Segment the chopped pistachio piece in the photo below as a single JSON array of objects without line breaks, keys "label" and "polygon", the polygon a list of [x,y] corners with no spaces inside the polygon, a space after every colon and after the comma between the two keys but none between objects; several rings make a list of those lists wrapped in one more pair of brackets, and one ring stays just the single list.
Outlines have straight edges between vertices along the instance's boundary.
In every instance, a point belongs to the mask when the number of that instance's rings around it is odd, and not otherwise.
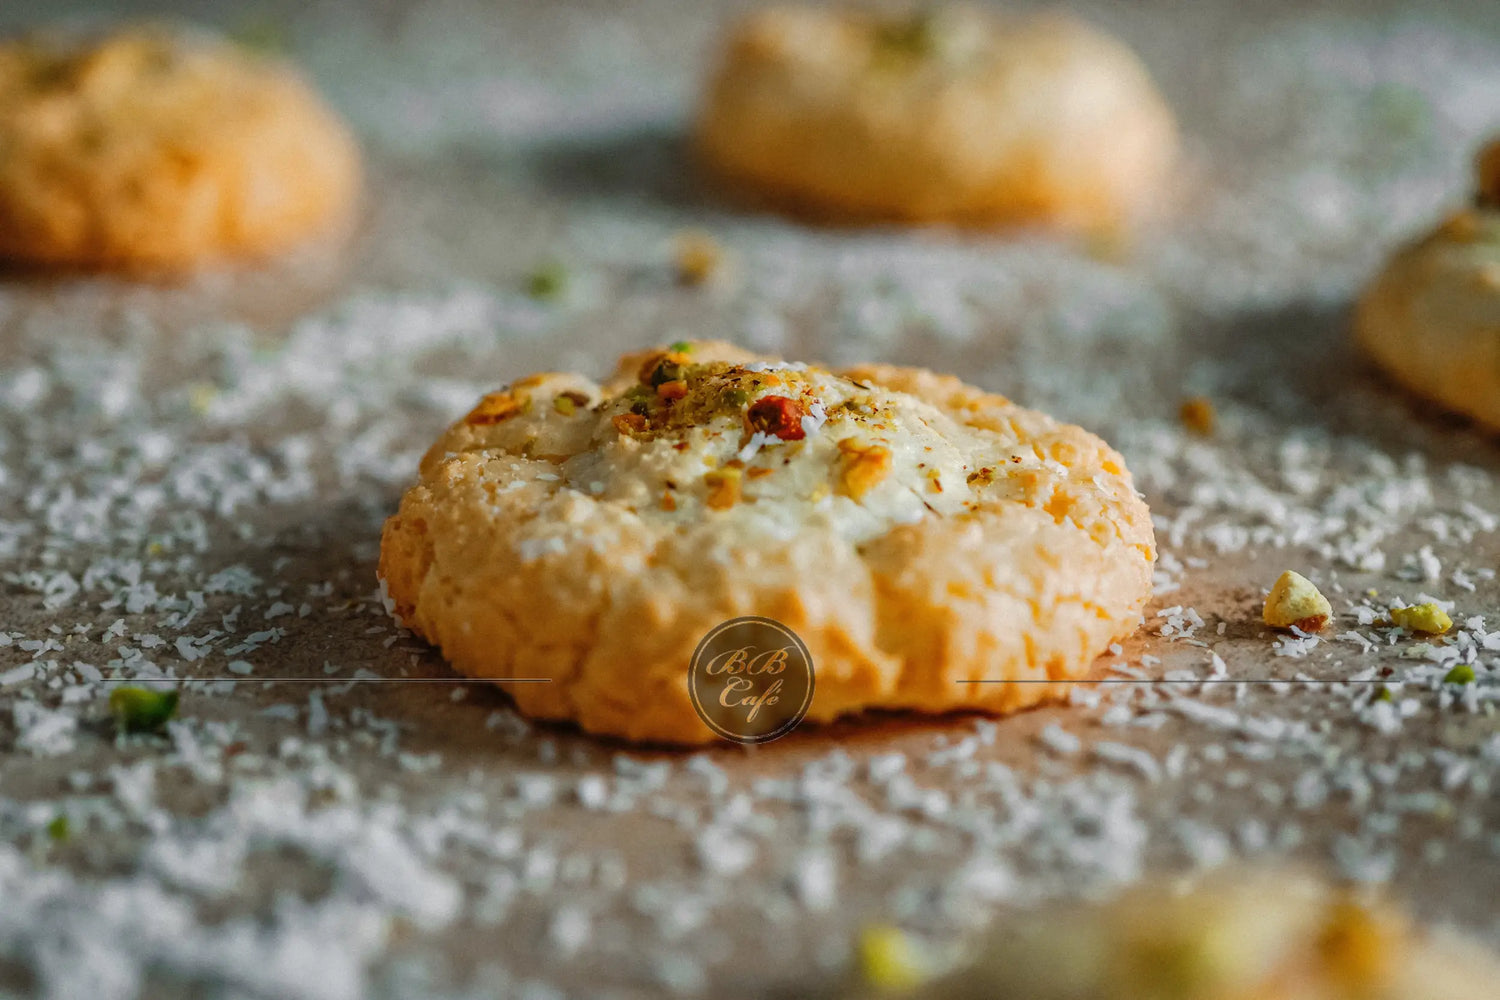
[{"label": "chopped pistachio piece", "polygon": [[844,492],[858,502],[888,476],[892,461],[892,454],[888,447],[878,444],[867,444],[854,438],[847,438],[838,442],[841,470],[841,482]]},{"label": "chopped pistachio piece", "polygon": [[509,391],[502,391],[486,395],[465,418],[466,423],[473,426],[496,424],[523,414],[527,410],[522,401]]},{"label": "chopped pistachio piece", "polygon": [[255,52],[271,55],[285,54],[289,49],[289,42],[283,29],[277,21],[265,18],[247,19],[246,18],[228,34],[231,40],[243,47]]},{"label": "chopped pistachio piece", "polygon": [[1405,931],[1404,922],[1396,913],[1352,898],[1345,898],[1335,903],[1324,916],[1325,923],[1318,942],[1322,956],[1339,981],[1354,984],[1371,984],[1386,981],[1391,967],[1397,960],[1395,946]]},{"label": "chopped pistachio piece", "polygon": [[119,730],[124,733],[153,732],[161,729],[174,714],[178,706],[179,694],[175,689],[156,691],[138,687],[119,687],[111,693],[109,700],[110,709],[116,720]]},{"label": "chopped pistachio piece", "polygon": [[1475,167],[1476,175],[1476,199],[1481,206],[1492,209],[1500,206],[1500,140],[1494,140],[1484,146],[1476,157]]},{"label": "chopped pistachio piece", "polygon": [[1393,624],[1414,633],[1439,634],[1446,632],[1453,625],[1450,616],[1434,603],[1429,602],[1418,605],[1391,609],[1390,618]]},{"label": "chopped pistachio piece", "polygon": [[49,839],[55,842],[61,842],[67,840],[70,833],[69,820],[66,814],[59,814],[47,824],[45,830]]},{"label": "chopped pistachio piece", "polygon": [[684,354],[691,353],[693,346],[692,342],[683,340],[679,340],[671,344],[667,349],[669,353],[680,353]]},{"label": "chopped pistachio piece", "polygon": [[939,41],[935,16],[926,11],[916,13],[901,19],[887,21],[878,25],[874,35],[877,51],[911,57],[921,57],[931,54],[936,48]]},{"label": "chopped pistachio piece", "polygon": [[1213,433],[1216,423],[1216,412],[1212,404],[1207,398],[1199,396],[1187,399],[1181,405],[1179,411],[1179,419],[1187,429],[1197,434],[1207,436]]},{"label": "chopped pistachio piece", "polygon": [[731,508],[741,500],[742,471],[738,468],[727,467],[723,469],[711,471],[705,474],[704,481],[709,491],[705,499],[706,505],[715,510],[725,510]]},{"label": "chopped pistachio piece", "polygon": [[1321,630],[1332,616],[1332,606],[1311,582],[1296,572],[1288,570],[1276,581],[1266,599],[1263,610],[1263,619],[1267,625],[1279,628],[1296,628],[1309,633]]},{"label": "chopped pistachio piece", "polygon": [[867,928],[862,932],[859,943],[859,957],[862,975],[866,982],[880,990],[901,990],[917,985],[926,977],[926,970],[917,949],[909,937],[897,928],[886,925],[876,925]]},{"label": "chopped pistachio piece", "polygon": [[1443,679],[1445,683],[1464,685],[1473,683],[1476,677],[1474,667],[1468,664],[1459,664],[1452,667]]},{"label": "chopped pistachio piece", "polygon": [[540,266],[529,275],[526,280],[527,293],[534,298],[542,300],[554,300],[561,297],[566,290],[567,276],[565,269],[558,262],[550,262]]},{"label": "chopped pistachio piece", "polygon": [[640,374],[641,383],[655,388],[667,382],[684,381],[688,373],[687,365],[670,353],[653,360],[644,366]]},{"label": "chopped pistachio piece", "polygon": [[687,232],[680,235],[676,242],[676,267],[678,280],[685,285],[701,285],[711,280],[720,269],[723,255],[722,249],[708,234],[700,232]]}]

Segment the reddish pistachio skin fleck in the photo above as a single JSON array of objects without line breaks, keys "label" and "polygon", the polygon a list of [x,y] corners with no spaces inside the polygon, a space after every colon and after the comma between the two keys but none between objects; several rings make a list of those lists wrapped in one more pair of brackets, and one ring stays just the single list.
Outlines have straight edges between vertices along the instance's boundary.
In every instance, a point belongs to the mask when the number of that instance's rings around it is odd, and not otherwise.
[{"label": "reddish pistachio skin fleck", "polygon": [[618,432],[626,435],[642,433],[647,429],[647,419],[640,414],[630,413],[614,415],[612,422]]},{"label": "reddish pistachio skin fleck", "polygon": [[783,396],[772,395],[763,397],[751,404],[746,413],[746,423],[752,431],[759,431],[786,440],[801,440],[806,436],[802,426],[802,417],[808,413],[799,401]]}]

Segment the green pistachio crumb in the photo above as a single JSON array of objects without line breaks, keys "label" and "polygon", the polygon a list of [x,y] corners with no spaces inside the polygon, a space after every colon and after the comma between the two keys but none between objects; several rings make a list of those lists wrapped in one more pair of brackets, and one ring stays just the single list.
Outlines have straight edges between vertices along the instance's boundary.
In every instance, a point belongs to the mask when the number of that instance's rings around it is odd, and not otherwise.
[{"label": "green pistachio crumb", "polygon": [[175,713],[178,705],[179,695],[178,690],[154,691],[138,687],[120,687],[111,692],[109,704],[119,730],[124,733],[153,732],[160,730]]},{"label": "green pistachio crumb", "polygon": [[1453,623],[1450,617],[1443,609],[1433,602],[1429,602],[1409,607],[1392,608],[1389,613],[1392,623],[1413,633],[1441,634],[1450,629]]},{"label": "green pistachio crumb", "polygon": [[246,18],[228,34],[230,39],[242,47],[261,54],[272,55],[285,54],[289,49],[288,39],[283,29],[276,21],[264,18]]},{"label": "green pistachio crumb", "polygon": [[919,57],[931,54],[936,47],[937,39],[935,20],[931,13],[921,12],[900,20],[892,21],[880,25],[875,32],[877,51],[904,56]]},{"label": "green pistachio crumb", "polygon": [[530,273],[526,280],[526,291],[532,297],[539,300],[555,300],[561,298],[566,290],[567,282],[567,273],[560,263],[554,261],[543,264]]},{"label": "green pistachio crumb", "polygon": [[668,382],[683,380],[687,373],[687,367],[667,357],[663,357],[652,369],[648,374],[648,383],[653,389]]},{"label": "green pistachio crumb", "polygon": [[553,398],[553,406],[555,411],[564,416],[571,416],[576,412],[577,406],[573,399],[564,395],[560,395]]},{"label": "green pistachio crumb", "polygon": [[1475,671],[1473,666],[1468,664],[1459,664],[1452,667],[1443,679],[1445,683],[1466,685],[1475,682]]},{"label": "green pistachio crumb", "polygon": [[879,991],[906,990],[921,983],[930,974],[914,941],[897,928],[883,925],[865,928],[857,945],[863,979]]},{"label": "green pistachio crumb", "polygon": [[668,351],[672,353],[691,353],[693,346],[692,342],[683,340],[679,340],[669,345]]},{"label": "green pistachio crumb", "polygon": [[1373,701],[1381,701],[1390,702],[1394,700],[1394,695],[1390,686],[1383,686],[1380,690],[1374,697]]},{"label": "green pistachio crumb", "polygon": [[69,820],[66,814],[59,814],[47,824],[45,831],[50,840],[57,842],[62,842],[67,840],[70,834]]}]

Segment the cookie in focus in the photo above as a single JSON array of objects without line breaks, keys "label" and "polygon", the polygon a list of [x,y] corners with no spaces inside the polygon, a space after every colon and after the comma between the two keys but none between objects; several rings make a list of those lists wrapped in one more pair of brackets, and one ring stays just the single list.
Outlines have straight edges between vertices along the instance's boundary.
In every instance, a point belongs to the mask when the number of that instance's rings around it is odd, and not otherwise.
[{"label": "cookie in focus", "polygon": [[508,685],[519,708],[533,717],[574,721],[588,731],[644,741],[696,745],[716,738],[693,711],[686,669],[700,639],[727,619],[756,614],[785,624],[806,642],[817,674],[808,720],[820,723],[868,709],[1014,711],[1063,694],[1110,642],[1135,630],[1149,593],[1155,545],[1148,512],[1118,454],[1094,436],[944,375],[880,365],[835,371],[758,356],[722,343],[697,342],[627,356],[603,385],[576,374],[540,373],[487,396],[431,448],[383,535],[379,573],[398,619],[440,649],[459,672],[478,678],[545,677],[551,682]]}]

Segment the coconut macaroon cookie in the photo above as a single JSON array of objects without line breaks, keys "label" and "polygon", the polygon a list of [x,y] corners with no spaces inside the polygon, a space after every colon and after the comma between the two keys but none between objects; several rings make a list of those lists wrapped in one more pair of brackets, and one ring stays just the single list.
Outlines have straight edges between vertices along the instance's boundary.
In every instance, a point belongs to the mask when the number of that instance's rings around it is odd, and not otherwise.
[{"label": "coconut macaroon cookie", "polygon": [[346,128],[290,66],[210,36],[162,28],[130,28],[98,39],[43,35],[0,42],[0,258],[44,264],[183,270],[209,259],[278,252],[348,218],[359,188],[359,152]]},{"label": "coconut macaroon cookie", "polygon": [[700,639],[725,620],[752,614],[778,620],[806,642],[817,676],[808,719],[824,721],[869,708],[1009,712],[1062,693],[1112,640],[1134,631],[1149,593],[1155,546],[1149,514],[1118,454],[1093,435],[947,377],[916,369],[870,366],[839,372],[763,358],[721,343],[699,342],[624,357],[617,374],[601,386],[579,375],[548,373],[525,378],[485,398],[438,440],[384,531],[379,571],[398,619],[440,648],[459,671],[478,678],[545,678],[508,687],[521,710],[536,717],[574,720],[587,730],[639,740],[691,744],[716,738],[695,712],[688,689],[688,664]]},{"label": "coconut macaroon cookie", "polygon": [[1477,160],[1478,188],[1474,204],[1450,216],[1429,235],[1398,251],[1364,292],[1356,309],[1354,324],[1357,339],[1368,354],[1398,383],[1439,405],[1471,417],[1492,429],[1500,429],[1500,140],[1482,150]]},{"label": "coconut macaroon cookie", "polygon": [[1290,870],[1229,869],[1190,887],[1160,881],[1135,887],[1111,902],[1063,905],[1022,920],[1004,921],[968,967],[901,994],[914,1000],[986,1000],[1012,997],[1039,1000],[1467,1000],[1494,995],[1500,960],[1477,941],[1448,930],[1426,931],[1392,903]]},{"label": "coconut macaroon cookie", "polygon": [[912,15],[806,8],[772,8],[751,15],[734,30],[698,117],[697,148],[708,169],[736,191],[789,210],[833,221],[949,221],[973,224],[1047,224],[1072,229],[1114,230],[1153,202],[1175,155],[1174,118],[1137,57],[1119,41],[1061,14],[1009,18],[963,6]]}]

